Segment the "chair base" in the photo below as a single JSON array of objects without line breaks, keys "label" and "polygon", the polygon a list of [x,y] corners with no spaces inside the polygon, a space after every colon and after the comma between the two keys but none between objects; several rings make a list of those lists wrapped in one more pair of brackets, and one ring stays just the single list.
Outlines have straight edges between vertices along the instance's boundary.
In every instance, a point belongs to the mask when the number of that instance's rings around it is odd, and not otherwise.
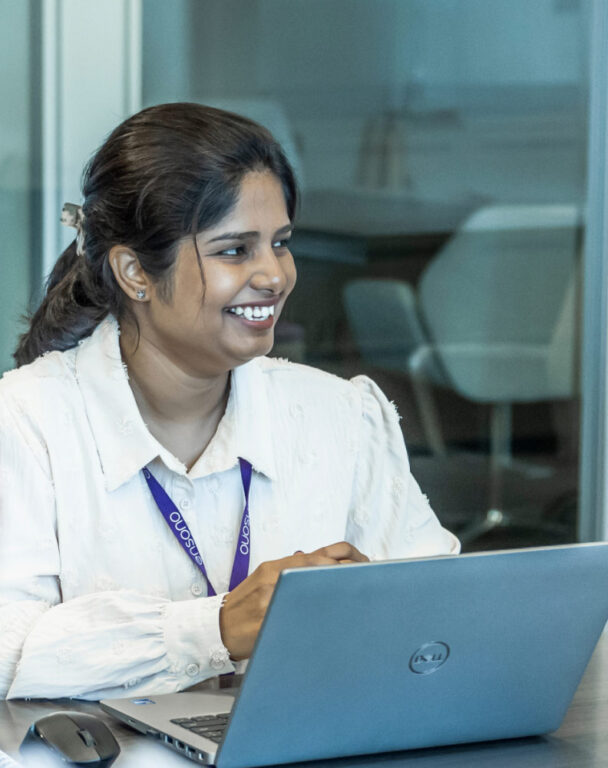
[{"label": "chair base", "polygon": [[569,531],[569,526],[552,521],[543,521],[536,517],[532,519],[515,514],[505,512],[495,508],[491,508],[484,515],[473,520],[462,529],[456,532],[462,545],[465,546],[480,538],[484,535],[496,529],[516,528],[530,530],[536,532],[544,532],[553,537],[562,534],[565,538]]}]

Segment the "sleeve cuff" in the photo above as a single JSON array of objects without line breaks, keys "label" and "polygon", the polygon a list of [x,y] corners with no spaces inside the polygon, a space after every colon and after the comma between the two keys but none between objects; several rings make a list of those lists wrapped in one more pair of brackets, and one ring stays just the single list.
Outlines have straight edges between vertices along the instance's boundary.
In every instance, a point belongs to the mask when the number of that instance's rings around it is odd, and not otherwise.
[{"label": "sleeve cuff", "polygon": [[225,595],[221,594],[216,596],[168,603],[163,607],[163,628],[170,671],[180,683],[180,687],[187,687],[213,676],[233,672],[235,668],[230,660],[228,651],[222,643],[219,624],[219,614]]}]

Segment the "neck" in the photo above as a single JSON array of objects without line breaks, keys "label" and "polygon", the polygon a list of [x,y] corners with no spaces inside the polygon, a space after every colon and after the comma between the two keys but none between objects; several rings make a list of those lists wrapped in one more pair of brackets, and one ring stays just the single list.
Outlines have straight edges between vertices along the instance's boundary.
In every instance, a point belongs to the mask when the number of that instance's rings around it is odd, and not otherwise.
[{"label": "neck", "polygon": [[142,335],[136,348],[131,334],[122,331],[120,338],[121,355],[129,371],[129,382],[142,417],[152,434],[188,467],[192,465],[210,441],[225,410],[229,389],[229,372],[209,378],[195,376],[183,370],[152,342]]}]

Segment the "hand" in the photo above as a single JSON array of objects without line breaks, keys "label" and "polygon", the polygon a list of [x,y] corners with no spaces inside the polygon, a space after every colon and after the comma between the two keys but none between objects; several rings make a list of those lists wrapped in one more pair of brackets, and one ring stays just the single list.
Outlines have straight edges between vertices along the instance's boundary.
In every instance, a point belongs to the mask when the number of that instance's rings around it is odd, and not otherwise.
[{"label": "hand", "polygon": [[220,612],[220,630],[223,643],[233,660],[241,660],[250,656],[280,573],[283,569],[316,566],[336,565],[344,563],[369,562],[368,558],[347,542],[339,542],[309,553],[297,552],[290,556],[276,560],[264,562],[236,588],[227,594]]}]

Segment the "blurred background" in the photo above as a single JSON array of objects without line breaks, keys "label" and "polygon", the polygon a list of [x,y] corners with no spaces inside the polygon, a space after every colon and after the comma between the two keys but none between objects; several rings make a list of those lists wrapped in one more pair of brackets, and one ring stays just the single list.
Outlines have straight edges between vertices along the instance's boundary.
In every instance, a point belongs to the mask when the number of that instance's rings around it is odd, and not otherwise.
[{"label": "blurred background", "polygon": [[603,263],[602,250],[588,246],[590,99],[595,72],[592,56],[593,0],[154,0],[0,0],[0,65],[2,96],[0,115],[0,370],[9,370],[23,312],[36,305],[45,275],[72,235],[57,222],[63,201],[80,202],[79,179],[83,164],[113,126],[140,107],[168,101],[198,101],[245,114],[268,126],[283,144],[300,180],[302,200],[292,245],[300,279],[277,330],[275,354],[347,377],[363,373],[375,379],[398,407],[413,470],[441,520],[461,535],[466,550],[558,543],[594,537],[603,511],[581,503],[581,409],[588,379],[603,382],[601,338],[583,317],[600,311],[585,286]]}]

